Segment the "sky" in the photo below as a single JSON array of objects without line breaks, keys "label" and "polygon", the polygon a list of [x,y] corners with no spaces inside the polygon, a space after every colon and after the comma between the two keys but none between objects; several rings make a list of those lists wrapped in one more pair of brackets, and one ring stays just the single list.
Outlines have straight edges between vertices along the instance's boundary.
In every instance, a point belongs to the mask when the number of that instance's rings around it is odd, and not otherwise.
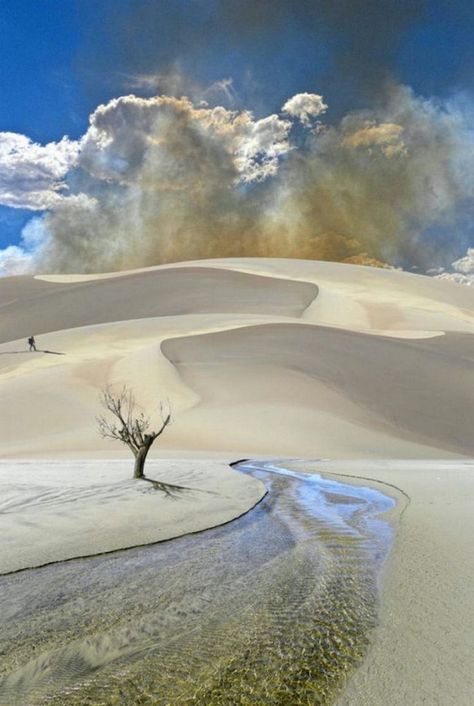
[{"label": "sky", "polygon": [[[474,255],[474,179],[473,125],[474,107],[474,4],[456,0],[87,0],[2,0],[0,12],[0,274],[36,271],[100,271],[215,255],[255,255],[301,257],[386,263],[420,272],[446,270],[464,276]],[[463,260],[460,272],[451,264]]]}]

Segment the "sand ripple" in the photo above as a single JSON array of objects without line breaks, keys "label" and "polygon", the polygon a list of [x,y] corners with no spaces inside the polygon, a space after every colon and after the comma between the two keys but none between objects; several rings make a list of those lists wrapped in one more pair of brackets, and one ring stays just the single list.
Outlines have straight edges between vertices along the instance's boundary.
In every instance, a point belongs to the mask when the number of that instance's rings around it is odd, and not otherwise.
[{"label": "sand ripple", "polygon": [[156,546],[24,572],[1,580],[3,603],[1,623],[3,662],[0,701],[4,706],[46,704],[229,704],[289,704],[328,703],[366,652],[369,631],[376,624],[377,572],[390,541],[390,528],[378,515],[393,506],[393,501],[376,491],[287,472],[281,469],[246,465],[246,469],[265,481],[272,491],[253,511],[230,525]]}]

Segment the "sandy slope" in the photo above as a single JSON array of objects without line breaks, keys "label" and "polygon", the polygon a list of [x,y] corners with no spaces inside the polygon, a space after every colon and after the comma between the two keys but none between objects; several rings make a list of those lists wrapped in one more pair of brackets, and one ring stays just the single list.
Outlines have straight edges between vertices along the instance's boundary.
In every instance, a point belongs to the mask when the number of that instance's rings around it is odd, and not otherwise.
[{"label": "sandy slope", "polygon": [[[443,457],[473,453],[469,419],[472,409],[472,345],[474,293],[468,288],[400,272],[318,262],[251,259],[201,262],[84,279],[15,277],[0,280],[0,386],[3,404],[0,413],[0,441],[5,457],[116,454],[121,450],[100,440],[95,430],[99,388],[105,384],[132,384],[142,405],[152,411],[158,399],[169,398],[175,412],[175,424],[163,440],[162,449],[168,453],[333,457]],[[40,349],[56,353],[27,354],[24,338],[34,332]]]}]

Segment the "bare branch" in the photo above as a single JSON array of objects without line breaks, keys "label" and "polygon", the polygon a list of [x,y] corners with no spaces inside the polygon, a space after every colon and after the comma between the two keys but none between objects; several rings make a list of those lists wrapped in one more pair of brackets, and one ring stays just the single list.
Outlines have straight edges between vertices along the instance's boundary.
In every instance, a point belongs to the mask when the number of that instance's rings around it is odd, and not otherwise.
[{"label": "bare branch", "polygon": [[168,411],[168,413],[166,417],[162,417],[163,420],[161,428],[156,432],[151,432],[151,434],[146,436],[151,436],[154,440],[160,436],[163,432],[166,427],[170,424],[171,420],[171,415]]},{"label": "bare branch", "polygon": [[100,435],[104,438],[110,438],[119,440],[124,442],[124,440],[116,424],[111,423],[102,416],[98,416],[96,419]]},{"label": "bare branch", "polygon": [[99,434],[104,438],[109,438],[120,441],[128,446],[135,456],[135,477],[144,478],[143,468],[148,451],[155,440],[160,436],[171,421],[170,404],[167,400],[167,408],[160,402],[160,411],[162,423],[158,431],[149,431],[150,425],[150,419],[143,411],[137,412],[135,398],[133,392],[124,386],[119,393],[114,393],[109,386],[103,390],[101,396],[101,403],[105,410],[115,417],[116,421],[111,421],[103,416],[96,417]]},{"label": "bare branch", "polygon": [[109,386],[104,389],[101,397],[102,405],[119,420],[119,425],[108,423],[105,419],[102,425],[99,422],[99,430],[102,435],[104,427],[107,432],[107,436],[117,439],[128,445],[136,453],[142,444],[140,439],[136,434],[133,418],[135,406],[135,400],[132,392],[124,386],[118,394],[114,394]]}]

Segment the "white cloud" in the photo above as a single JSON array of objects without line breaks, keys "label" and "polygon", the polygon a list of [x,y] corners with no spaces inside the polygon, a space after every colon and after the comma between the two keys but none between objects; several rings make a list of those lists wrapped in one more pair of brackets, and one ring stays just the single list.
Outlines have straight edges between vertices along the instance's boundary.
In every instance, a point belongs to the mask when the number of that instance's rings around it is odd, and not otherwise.
[{"label": "white cloud", "polygon": [[282,107],[282,111],[295,118],[299,119],[305,127],[311,127],[314,119],[327,111],[328,106],[324,102],[322,96],[316,94],[304,93],[300,93],[289,99]]},{"label": "white cloud", "polygon": [[468,248],[467,252],[465,256],[453,262],[451,267],[454,272],[443,272],[442,274],[436,275],[436,278],[455,282],[456,283],[470,286],[474,286],[474,248]]},{"label": "white cloud", "polygon": [[450,281],[459,284],[470,286],[474,286],[474,275],[465,275],[455,272],[457,273],[444,273],[436,276],[435,278]]},{"label": "white cloud", "polygon": [[281,120],[276,114],[255,122],[250,120],[241,134],[236,139],[236,158],[235,163],[241,176],[241,180],[245,182],[261,181],[277,173],[280,158],[289,151],[290,147],[288,140],[288,135],[291,125],[288,121]]},{"label": "white cloud", "polygon": [[22,231],[19,245],[11,245],[0,251],[0,276],[19,275],[28,274],[35,271],[38,259],[49,238],[43,217],[37,216],[28,221]]},{"label": "white cloud", "polygon": [[34,255],[28,253],[21,247],[11,245],[0,251],[0,276],[20,275],[29,273],[34,270],[35,260]]},{"label": "white cloud", "polygon": [[[138,267],[172,261],[217,256],[271,256],[342,260],[360,258],[393,261],[432,226],[454,221],[459,211],[474,202],[474,136],[468,116],[455,106],[423,100],[404,87],[394,87],[378,110],[363,110],[350,113],[339,122],[318,130],[318,118],[327,108],[320,95],[301,93],[286,101],[283,112],[256,119],[251,111],[214,107],[195,100],[167,95],[144,98],[131,95],[113,99],[93,112],[87,132],[77,143],[65,139],[41,147],[22,135],[0,133],[0,203],[46,211],[41,222],[24,230],[22,242],[0,254],[3,270],[25,270],[34,259],[35,270],[83,272]],[[464,278],[470,254],[456,262],[452,274]],[[233,87],[227,79],[207,92],[222,96]],[[300,131],[290,131],[295,119],[312,128],[302,141]],[[424,269],[430,266],[431,249],[427,248]]]},{"label": "white cloud", "polygon": [[474,248],[469,248],[467,251],[466,256],[452,263],[452,267],[456,272],[461,273],[465,275],[474,275]]},{"label": "white cloud", "polygon": [[[98,107],[90,118],[90,127],[81,141],[80,165],[96,178],[124,184],[129,184],[135,181],[152,156],[156,173],[167,168],[167,179],[171,184],[176,164],[170,164],[170,151],[176,159],[185,153],[191,161],[188,166],[190,175],[199,160],[202,167],[210,151],[221,151],[223,156],[236,171],[237,180],[244,182],[260,181],[277,172],[279,158],[289,150],[288,135],[291,123],[274,115],[255,121],[251,112],[229,110],[222,107],[195,107],[189,99],[164,96],[145,98],[130,95],[116,99]],[[191,155],[188,150],[192,140],[194,147]]]},{"label": "white cloud", "polygon": [[90,127],[81,140],[77,166],[81,169],[81,188],[90,201],[78,201],[80,195],[63,200],[46,217],[47,228],[52,237],[38,261],[38,268],[72,271],[121,268],[144,262],[154,262],[158,248],[161,260],[170,261],[182,258],[182,248],[186,248],[189,258],[209,256],[216,252],[216,240],[228,254],[242,250],[240,239],[243,230],[251,225],[250,211],[260,215],[262,203],[251,203],[251,189],[239,189],[239,185],[263,182],[276,174],[282,157],[290,150],[288,136],[292,123],[273,114],[256,121],[251,112],[230,110],[223,107],[196,106],[189,99],[164,96],[145,98],[130,95],[118,98],[98,107],[90,117]]},{"label": "white cloud", "polygon": [[8,132],[0,132],[0,204],[16,208],[23,208],[33,210],[44,210],[52,208],[65,197],[66,186],[63,178],[78,160],[79,144],[65,137],[60,141],[42,145],[34,143],[24,135]]},{"label": "white cloud", "polygon": [[22,230],[21,237],[21,244],[23,248],[29,251],[35,251],[42,247],[48,239],[48,235],[43,218],[37,216],[28,221]]}]

